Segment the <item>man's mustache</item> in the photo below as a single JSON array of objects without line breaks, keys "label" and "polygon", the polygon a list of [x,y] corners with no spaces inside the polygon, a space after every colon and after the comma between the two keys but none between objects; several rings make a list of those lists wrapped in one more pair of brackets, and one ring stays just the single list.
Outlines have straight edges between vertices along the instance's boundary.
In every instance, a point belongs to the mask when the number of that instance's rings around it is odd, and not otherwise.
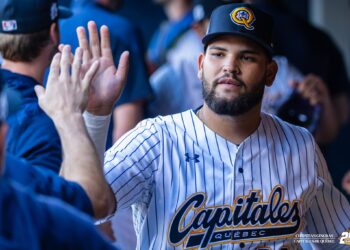
[{"label": "man's mustache", "polygon": [[239,83],[241,85],[245,87],[246,87],[246,85],[243,80],[239,79],[235,74],[225,73],[225,74],[221,76],[215,80],[214,81],[214,87],[216,87],[220,81],[221,80],[225,78],[230,78],[235,81]]}]

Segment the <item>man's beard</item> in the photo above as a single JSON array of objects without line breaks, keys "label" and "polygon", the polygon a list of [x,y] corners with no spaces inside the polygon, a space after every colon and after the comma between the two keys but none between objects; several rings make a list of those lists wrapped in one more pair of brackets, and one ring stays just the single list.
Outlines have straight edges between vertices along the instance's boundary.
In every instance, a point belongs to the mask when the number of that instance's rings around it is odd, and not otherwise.
[{"label": "man's beard", "polygon": [[[218,85],[219,80],[215,80],[212,85],[212,89],[209,89],[210,85],[207,81],[203,74],[203,84],[202,91],[204,100],[211,110],[220,115],[224,115],[237,116],[244,114],[249,111],[254,107],[261,103],[263,97],[265,84],[261,82],[254,87],[249,93],[245,93],[240,95],[233,100],[229,100],[225,98],[217,97],[215,93],[215,90]],[[234,77],[232,77],[236,80],[241,83],[243,87],[247,86],[242,81]],[[230,76],[225,75],[226,78]]]}]

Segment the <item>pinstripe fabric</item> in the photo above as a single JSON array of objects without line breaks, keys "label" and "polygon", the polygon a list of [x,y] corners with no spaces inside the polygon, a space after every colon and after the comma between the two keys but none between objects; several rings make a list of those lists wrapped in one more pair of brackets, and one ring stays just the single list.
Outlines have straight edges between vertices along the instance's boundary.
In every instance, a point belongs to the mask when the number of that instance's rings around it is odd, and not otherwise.
[{"label": "pinstripe fabric", "polygon": [[[293,126],[267,114],[262,114],[259,128],[239,145],[235,145],[216,134],[204,125],[191,110],[175,115],[144,120],[134,129],[121,138],[105,155],[105,175],[112,188],[118,202],[118,208],[132,206],[139,249],[179,249],[190,247],[220,249],[254,249],[261,247],[299,249],[298,245],[281,233],[286,232],[290,237],[298,231],[309,233],[329,233],[337,236],[350,227],[350,207],[346,200],[333,186],[323,157],[313,138],[305,129]],[[244,233],[250,228],[249,237],[261,236],[250,241]],[[267,237],[273,231],[275,236]],[[332,249],[341,246],[336,244]]]}]

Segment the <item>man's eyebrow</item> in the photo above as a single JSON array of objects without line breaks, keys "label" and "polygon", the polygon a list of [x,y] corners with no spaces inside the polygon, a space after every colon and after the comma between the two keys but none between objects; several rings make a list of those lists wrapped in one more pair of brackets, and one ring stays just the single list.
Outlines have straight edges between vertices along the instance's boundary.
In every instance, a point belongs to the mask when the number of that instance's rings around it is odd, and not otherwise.
[{"label": "man's eyebrow", "polygon": [[257,50],[247,49],[245,50],[240,51],[240,53],[245,54],[257,54],[255,55],[261,54],[260,51]]},{"label": "man's eyebrow", "polygon": [[[239,52],[239,53],[244,54],[253,54],[257,55],[261,54],[259,50],[251,49],[244,49]],[[213,45],[215,46],[212,46],[208,47],[208,50],[217,50],[226,52],[228,51],[227,49],[223,47],[217,46]]]},{"label": "man's eyebrow", "polygon": [[222,47],[216,46],[211,46],[207,49],[211,50],[215,50],[226,51],[228,50]]}]

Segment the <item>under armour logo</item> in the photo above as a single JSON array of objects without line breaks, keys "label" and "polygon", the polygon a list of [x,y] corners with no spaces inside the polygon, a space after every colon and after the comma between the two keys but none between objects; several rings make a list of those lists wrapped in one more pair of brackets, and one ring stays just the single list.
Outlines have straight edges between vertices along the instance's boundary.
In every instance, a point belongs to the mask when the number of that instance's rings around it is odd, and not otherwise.
[{"label": "under armour logo", "polygon": [[196,163],[201,161],[197,160],[199,159],[199,155],[197,154],[193,154],[193,156],[188,153],[185,153],[186,158],[186,162],[194,161]]}]

